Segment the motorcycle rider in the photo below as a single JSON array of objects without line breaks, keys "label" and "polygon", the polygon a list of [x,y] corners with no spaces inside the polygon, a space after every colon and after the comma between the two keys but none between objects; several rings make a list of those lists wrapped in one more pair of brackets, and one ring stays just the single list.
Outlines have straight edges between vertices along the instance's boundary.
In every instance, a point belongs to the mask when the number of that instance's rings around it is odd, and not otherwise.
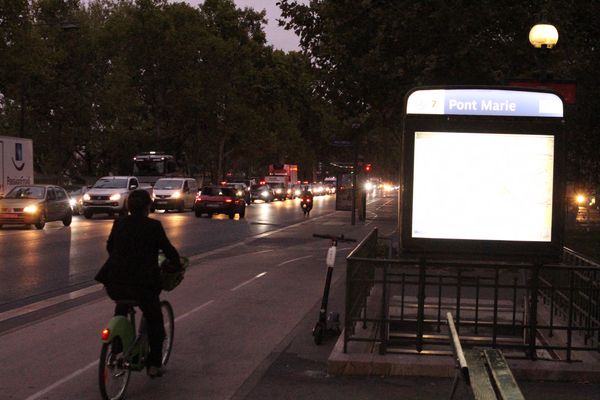
[{"label": "motorcycle rider", "polygon": [[308,217],[313,206],[313,195],[308,186],[305,186],[303,191],[302,191],[300,196],[301,198],[301,207],[304,213],[304,217]]}]

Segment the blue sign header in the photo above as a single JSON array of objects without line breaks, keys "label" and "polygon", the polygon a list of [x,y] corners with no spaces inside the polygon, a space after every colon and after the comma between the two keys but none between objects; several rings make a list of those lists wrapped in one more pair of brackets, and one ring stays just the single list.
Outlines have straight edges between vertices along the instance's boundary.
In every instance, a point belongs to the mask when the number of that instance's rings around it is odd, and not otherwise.
[{"label": "blue sign header", "polygon": [[425,89],[413,91],[407,99],[406,114],[466,115],[479,116],[511,116],[534,117],[563,117],[563,103],[559,96],[551,93],[531,91],[494,89]]}]

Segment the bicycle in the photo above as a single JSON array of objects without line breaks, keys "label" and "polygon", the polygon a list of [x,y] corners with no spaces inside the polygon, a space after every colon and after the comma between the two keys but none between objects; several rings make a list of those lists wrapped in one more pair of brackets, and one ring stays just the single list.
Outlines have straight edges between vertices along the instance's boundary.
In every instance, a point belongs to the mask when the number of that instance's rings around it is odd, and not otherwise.
[{"label": "bicycle", "polygon": [[320,345],[326,333],[332,332],[337,333],[341,333],[339,326],[339,314],[332,312],[328,315],[327,312],[329,292],[331,284],[332,275],[337,251],[337,246],[338,242],[357,242],[353,239],[344,237],[344,235],[338,236],[318,234],[313,234],[313,237],[318,238],[325,238],[331,240],[331,245],[328,251],[326,259],[327,271],[325,284],[321,307],[319,313],[319,318],[312,332],[315,344]]},{"label": "bicycle", "polygon": [[[132,371],[141,371],[145,368],[149,349],[145,317],[141,317],[138,331],[136,336],[136,325],[135,310],[136,302],[129,300],[118,300],[118,304],[128,305],[128,317],[119,315],[114,317],[109,321],[108,325],[102,332],[101,339],[103,343],[100,355],[99,368],[99,384],[101,394],[104,400],[119,400],[124,398]],[[166,365],[169,359],[173,345],[174,333],[174,314],[171,304],[163,299],[160,304],[165,326],[165,340],[163,344],[162,365]]]}]

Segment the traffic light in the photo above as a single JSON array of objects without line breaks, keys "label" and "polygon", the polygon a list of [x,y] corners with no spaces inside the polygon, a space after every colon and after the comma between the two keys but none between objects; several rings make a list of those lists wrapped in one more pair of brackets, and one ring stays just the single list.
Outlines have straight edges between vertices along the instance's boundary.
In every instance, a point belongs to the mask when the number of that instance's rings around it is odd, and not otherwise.
[{"label": "traffic light", "polygon": [[369,163],[368,163],[364,165],[364,170],[366,173],[370,173],[372,169],[372,165]]}]

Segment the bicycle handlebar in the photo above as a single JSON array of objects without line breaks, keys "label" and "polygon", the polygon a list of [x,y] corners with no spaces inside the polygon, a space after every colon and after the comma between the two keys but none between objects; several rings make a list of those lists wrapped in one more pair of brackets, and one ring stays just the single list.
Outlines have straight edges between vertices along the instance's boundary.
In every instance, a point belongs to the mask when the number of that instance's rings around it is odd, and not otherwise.
[{"label": "bicycle handlebar", "polygon": [[313,234],[313,237],[317,238],[321,238],[335,240],[339,242],[356,242],[356,239],[348,238],[344,237],[344,235],[336,236],[325,234]]}]

